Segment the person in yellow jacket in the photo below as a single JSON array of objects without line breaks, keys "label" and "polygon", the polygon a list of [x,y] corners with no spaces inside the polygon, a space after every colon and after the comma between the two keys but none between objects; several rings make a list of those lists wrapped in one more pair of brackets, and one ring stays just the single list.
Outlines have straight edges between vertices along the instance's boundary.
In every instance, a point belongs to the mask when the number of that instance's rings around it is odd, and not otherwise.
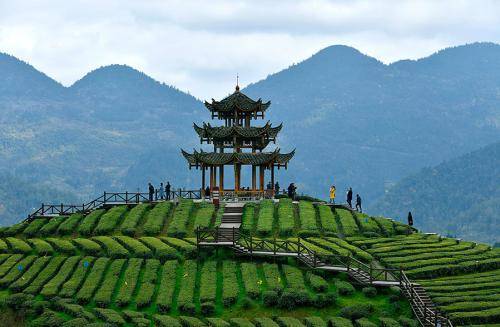
[{"label": "person in yellow jacket", "polygon": [[335,203],[336,189],[334,185],[333,184],[330,188],[329,195],[330,203],[334,204]]}]

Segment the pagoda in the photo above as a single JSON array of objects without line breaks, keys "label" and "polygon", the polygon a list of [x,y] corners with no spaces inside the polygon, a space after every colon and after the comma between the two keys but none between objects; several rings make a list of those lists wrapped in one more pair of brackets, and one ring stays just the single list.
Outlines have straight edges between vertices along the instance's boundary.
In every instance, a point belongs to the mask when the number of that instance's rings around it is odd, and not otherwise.
[{"label": "pagoda", "polygon": [[[206,172],[209,172],[209,185],[211,190],[217,186],[221,194],[237,196],[250,193],[254,196],[272,195],[273,191],[264,189],[265,172],[270,171],[270,183],[274,186],[274,168],[286,168],[295,151],[282,154],[278,148],[270,152],[263,151],[271,142],[275,143],[277,135],[282,130],[282,124],[273,127],[269,122],[262,126],[252,126],[251,121],[264,118],[265,114],[270,105],[270,101],[264,103],[260,98],[256,101],[250,98],[241,92],[237,84],[234,93],[220,101],[205,102],[205,107],[211,112],[211,118],[224,121],[223,126],[213,126],[209,123],[203,123],[202,127],[194,123],[194,128],[200,139],[200,143],[213,144],[213,152],[206,152],[202,150],[191,153],[181,150],[183,155],[188,162],[190,168],[200,169],[202,173],[202,192],[206,187]],[[224,166],[233,166],[234,176],[234,189],[225,189],[224,184]],[[251,182],[251,187],[246,188],[241,185],[241,169],[243,165],[251,166],[252,175]],[[257,189],[257,169],[259,174],[259,184]]]}]

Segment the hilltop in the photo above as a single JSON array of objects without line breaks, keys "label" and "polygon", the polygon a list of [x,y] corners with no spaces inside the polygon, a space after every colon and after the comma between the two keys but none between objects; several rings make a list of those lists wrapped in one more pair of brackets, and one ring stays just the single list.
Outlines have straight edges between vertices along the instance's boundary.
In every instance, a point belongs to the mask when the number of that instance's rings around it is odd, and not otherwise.
[{"label": "hilltop", "polygon": [[[16,312],[17,325],[44,326],[84,326],[105,323],[118,326],[214,326],[265,327],[342,326],[351,327],[418,326],[417,319],[426,319],[424,315],[415,316],[411,311],[421,307],[410,305],[409,284],[400,284],[401,268],[410,280],[419,282],[410,289],[424,299],[429,312],[435,312],[435,305],[440,309],[440,325],[447,324],[442,315],[447,315],[455,326],[477,324],[493,326],[500,317],[498,295],[500,260],[500,250],[485,245],[418,232],[401,223],[380,217],[372,217],[343,208],[303,200],[294,202],[284,197],[278,201],[266,200],[246,203],[243,208],[241,233],[235,241],[236,247],[229,244],[218,248],[197,246],[198,236],[209,243],[217,240],[196,233],[197,228],[205,228],[203,234],[221,228],[227,206],[215,207],[212,203],[181,199],[178,203],[167,201],[120,204],[109,203],[93,210],[68,216],[42,217],[0,229],[0,314],[4,319],[13,319],[12,309]],[[272,253],[306,253],[309,259],[272,255]],[[364,277],[365,273],[382,283],[375,287]],[[323,270],[317,263],[337,267],[340,271]],[[253,254],[236,251],[251,245],[255,248]],[[436,323],[427,312],[427,325]],[[259,251],[267,251],[268,255],[258,255]]]},{"label": "hilltop", "polygon": [[426,168],[411,176],[407,177],[390,189],[380,201],[371,208],[372,212],[396,217],[403,222],[409,209],[413,213],[417,226],[428,231],[439,230],[449,234],[492,244],[499,241],[498,233],[500,210],[500,190],[498,181],[500,181],[500,141],[433,167]]}]

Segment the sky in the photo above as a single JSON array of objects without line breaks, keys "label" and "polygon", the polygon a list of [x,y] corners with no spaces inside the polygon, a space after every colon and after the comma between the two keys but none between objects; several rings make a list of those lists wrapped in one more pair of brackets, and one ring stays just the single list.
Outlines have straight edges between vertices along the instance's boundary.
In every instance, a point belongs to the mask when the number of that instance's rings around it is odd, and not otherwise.
[{"label": "sky", "polygon": [[93,69],[110,64],[127,64],[166,84],[172,85],[201,99],[220,98],[233,91],[237,73],[242,86],[258,81],[295,63],[305,60],[316,52],[330,45],[341,44],[351,46],[388,64],[401,59],[415,59],[427,56],[443,48],[480,41],[500,42],[500,1],[426,0],[419,1],[295,0],[286,1],[280,0],[212,0],[208,1],[186,0],[84,0],[42,0],[38,1],[0,0],[0,52],[11,54],[29,63],[64,85],[69,86]]}]

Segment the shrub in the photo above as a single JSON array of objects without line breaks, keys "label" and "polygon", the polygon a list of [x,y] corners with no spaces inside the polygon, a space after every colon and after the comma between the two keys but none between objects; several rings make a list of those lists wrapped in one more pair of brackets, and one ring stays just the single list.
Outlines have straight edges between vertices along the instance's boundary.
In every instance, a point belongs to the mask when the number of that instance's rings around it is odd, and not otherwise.
[{"label": "shrub", "polygon": [[158,270],[160,266],[160,261],[155,259],[147,259],[146,262],[142,280],[140,287],[139,286],[140,291],[136,298],[136,303],[139,308],[145,307],[151,304],[152,298],[153,297],[158,276]]},{"label": "shrub", "polygon": [[70,276],[78,262],[80,261],[81,257],[77,256],[73,256],[68,258],[61,267],[55,276],[47,283],[44,286],[40,293],[42,295],[46,297],[54,297],[58,292],[60,287],[66,280]]},{"label": "shrub", "polygon": [[340,314],[340,316],[353,320],[356,320],[362,318],[367,317],[372,313],[374,308],[371,304],[356,304],[358,305],[347,306],[342,308]]},{"label": "shrub", "polygon": [[278,307],[284,309],[291,310],[298,306],[306,305],[310,302],[310,298],[307,291],[295,289],[291,290],[286,289],[281,295],[278,301]]},{"label": "shrub", "polygon": [[65,321],[64,319],[58,316],[58,314],[50,310],[45,310],[39,317],[31,321],[30,327],[37,327],[56,326],[61,326]]},{"label": "shrub", "polygon": [[261,281],[259,281],[257,270],[257,266],[252,263],[241,263],[241,267],[242,279],[247,293],[251,298],[255,299],[259,297],[261,292],[260,287]]},{"label": "shrub", "polygon": [[371,298],[376,296],[377,294],[377,289],[374,287],[364,287],[362,290],[363,294],[367,297]]},{"label": "shrub", "polygon": [[11,253],[21,253],[23,254],[31,252],[32,250],[28,243],[27,243],[21,239],[10,237],[6,238],[6,240],[9,245]]},{"label": "shrub", "polygon": [[333,243],[349,251],[364,262],[370,262],[374,259],[373,258],[369,253],[357,247],[350,244],[344,240],[339,238],[330,237],[326,239],[328,242]]},{"label": "shrub", "polygon": [[328,289],[329,285],[327,281],[321,277],[310,272],[306,272],[306,277],[311,286],[312,289],[316,292],[324,292]]},{"label": "shrub", "polygon": [[293,205],[291,199],[280,199],[278,206],[278,212],[279,232],[281,236],[290,236],[293,232],[295,224],[294,212]]},{"label": "shrub", "polygon": [[14,292],[18,292],[22,290],[33,281],[33,280],[38,274],[47,264],[52,257],[39,257],[30,267],[30,269],[26,270],[21,278],[18,279],[9,286]]},{"label": "shrub", "polygon": [[267,285],[267,289],[269,290],[273,290],[279,293],[283,290],[283,286],[280,273],[276,264],[263,263],[263,265],[262,265]]},{"label": "shrub", "polygon": [[276,306],[278,303],[279,298],[279,294],[276,291],[271,290],[263,292],[263,301],[265,306],[270,307]]},{"label": "shrub", "polygon": [[416,321],[412,319],[402,316],[398,318],[398,321],[402,327],[415,327],[419,326],[419,323]]},{"label": "shrub", "polygon": [[353,325],[351,321],[351,320],[345,318],[339,317],[332,317],[334,318],[330,318],[328,322],[330,327],[352,327]]},{"label": "shrub", "polygon": [[256,318],[254,319],[256,327],[279,327],[279,325],[270,318],[262,317],[264,318]]},{"label": "shrub", "polygon": [[287,286],[292,289],[297,290],[305,290],[306,286],[304,282],[304,278],[302,272],[299,268],[289,265],[282,265],[282,267],[285,277],[286,275]]},{"label": "shrub", "polygon": [[161,260],[175,259],[177,256],[177,252],[175,249],[161,241],[161,240],[155,237],[141,237],[139,240],[153,250],[154,257],[155,257]]},{"label": "shrub", "polygon": [[141,327],[149,327],[150,325],[150,320],[145,318],[134,318],[132,319],[132,323],[134,326]]},{"label": "shrub", "polygon": [[205,325],[202,321],[197,318],[193,317],[183,316],[179,316],[179,319],[183,327],[204,327]]},{"label": "shrub", "polygon": [[167,232],[167,235],[174,237],[178,237],[181,238],[186,236],[187,232],[186,227],[189,221],[192,212],[194,207],[194,204],[192,200],[181,200],[180,204],[179,204],[175,210]]},{"label": "shrub", "polygon": [[105,248],[107,255],[111,257],[112,258],[127,258],[129,255],[129,253],[122,245],[112,238],[108,236],[95,236],[97,237],[93,237],[93,240],[100,244],[101,244],[101,246]]},{"label": "shrub", "polygon": [[36,256],[32,255],[26,257],[17,263],[16,266],[17,269],[12,269],[4,276],[0,279],[0,287],[4,288],[11,284],[14,280],[18,279],[24,272],[24,271],[29,270],[30,266],[36,258]]},{"label": "shrub", "polygon": [[[66,297],[73,297],[73,296],[82,284],[88,270],[91,269],[91,265],[95,258],[91,257],[83,257],[78,264],[78,265],[71,276],[71,278],[64,283],[59,293],[59,296]],[[87,263],[87,268],[86,266]]]},{"label": "shrub", "polygon": [[323,308],[332,305],[336,302],[336,294],[334,293],[318,293],[320,294],[316,294],[312,302],[313,305],[318,308]]},{"label": "shrub", "polygon": [[335,214],[337,214],[343,229],[344,235],[349,236],[355,235],[359,232],[358,227],[350,211],[343,209],[335,209]]},{"label": "shrub", "polygon": [[100,209],[93,211],[83,218],[78,228],[78,232],[82,235],[91,235],[92,231],[93,231],[95,226],[102,215],[104,214],[105,210],[103,209]]},{"label": "shrub", "polygon": [[300,235],[304,237],[308,235],[319,235],[319,229],[317,225],[316,218],[316,212],[314,207],[312,203],[308,201],[299,201],[299,215],[301,223],[301,228]]},{"label": "shrub", "polygon": [[200,292],[200,302],[214,302],[216,297],[217,281],[217,261],[206,261],[201,271],[201,278],[200,283],[201,281]]},{"label": "shrub", "polygon": [[102,249],[100,245],[97,243],[89,239],[83,238],[76,238],[71,241],[78,247],[78,248],[84,252],[89,255],[98,255],[100,254]]},{"label": "shrub", "polygon": [[170,237],[160,237],[161,240],[185,254],[185,256],[189,257],[193,257],[196,255],[197,247],[192,244],[181,239]]},{"label": "shrub", "polygon": [[274,215],[274,202],[271,200],[264,200],[260,202],[259,214],[257,224],[257,233],[262,236],[268,236],[271,234],[273,225]]},{"label": "shrub", "polygon": [[45,255],[52,254],[54,251],[53,247],[47,242],[41,239],[28,239],[27,241],[29,242],[34,249],[37,254],[41,255]]},{"label": "shrub", "polygon": [[131,252],[134,257],[149,258],[153,257],[153,251],[145,245],[139,241],[131,237],[127,236],[114,236],[115,241],[116,240],[122,245],[130,252]]},{"label": "shrub", "polygon": [[111,262],[109,269],[108,269],[99,289],[97,291],[94,297],[94,300],[97,306],[102,307],[106,307],[110,305],[112,296],[116,285],[123,267],[126,261],[125,259],[118,259]]},{"label": "shrub", "polygon": [[23,304],[26,302],[34,299],[34,296],[30,294],[20,293],[14,293],[16,294],[11,294],[6,298],[5,303],[7,306],[17,311],[23,308]]},{"label": "shrub", "polygon": [[120,326],[124,325],[126,323],[119,313],[111,309],[95,308],[96,315],[101,319],[106,322],[113,325]]},{"label": "shrub", "polygon": [[223,261],[223,270],[222,268],[223,276],[223,287],[222,296],[223,306],[227,307],[235,303],[238,297],[239,291],[238,283],[236,273],[236,263],[233,261]]},{"label": "shrub", "polygon": [[171,202],[163,202],[158,204],[152,209],[148,212],[145,218],[145,222],[143,226],[143,232],[147,235],[157,235],[160,233],[166,219],[173,206]]},{"label": "shrub", "polygon": [[89,323],[86,319],[82,318],[75,318],[67,321],[62,324],[62,327],[86,327]]},{"label": "shrub", "polygon": [[280,317],[276,318],[276,321],[280,327],[301,327],[305,326],[296,318],[290,317]]},{"label": "shrub", "polygon": [[195,315],[196,311],[196,308],[194,303],[186,303],[186,302],[179,305],[179,308],[180,312],[190,315]]},{"label": "shrub", "polygon": [[133,236],[137,233],[137,227],[144,216],[147,210],[150,208],[150,204],[138,204],[133,208],[126,214],[120,227],[120,230],[124,235]]},{"label": "shrub", "polygon": [[304,320],[306,326],[309,327],[327,327],[327,323],[320,317],[306,317]]},{"label": "shrub", "polygon": [[231,318],[230,321],[230,326],[239,327],[254,327],[254,326],[248,319],[244,318]]},{"label": "shrub", "polygon": [[78,224],[82,221],[83,217],[83,215],[79,213],[75,213],[66,218],[58,227],[57,229],[57,233],[61,235],[66,235],[74,233],[77,229]]},{"label": "shrub", "polygon": [[213,327],[229,327],[230,325],[229,323],[224,320],[220,318],[207,318],[206,321],[207,319],[208,326]]},{"label": "shrub", "polygon": [[320,205],[317,207],[322,227],[325,233],[331,234],[338,233],[339,231],[336,222],[335,217],[330,207],[325,205]]},{"label": "shrub", "polygon": [[197,209],[195,213],[194,220],[194,229],[199,228],[197,227],[204,228],[208,228],[210,225],[213,217],[215,213],[215,208],[213,204],[209,203],[201,203]]},{"label": "shrub", "polygon": [[161,327],[182,327],[181,323],[176,319],[172,317],[163,315],[159,315],[155,314],[157,315],[153,315],[153,320],[155,325]]},{"label": "shrub", "polygon": [[34,236],[40,233],[40,229],[47,223],[48,223],[49,219],[45,218],[37,218],[30,222],[27,226],[23,231],[23,235],[24,234],[30,237]]},{"label": "shrub", "polygon": [[163,266],[161,279],[160,286],[160,291],[157,297],[156,302],[158,308],[160,312],[167,312],[171,308],[173,293],[175,288],[177,269],[178,264],[176,260],[171,260],[165,262]]},{"label": "shrub", "polygon": [[379,318],[379,319],[381,327],[400,327],[400,324],[395,320],[391,318],[383,317]]},{"label": "shrub", "polygon": [[22,222],[17,224],[16,224],[9,227],[5,230],[3,231],[3,235],[6,236],[13,236],[18,234],[22,232],[28,225],[28,223],[26,222]]},{"label": "shrub", "polygon": [[48,241],[55,249],[57,251],[68,254],[74,254],[76,249],[74,245],[69,241],[64,239],[54,238],[47,238],[46,241]]},{"label": "shrub", "polygon": [[33,294],[38,294],[42,288],[47,282],[49,280],[55,276],[59,270],[59,269],[63,263],[67,258],[66,256],[56,256],[52,258],[52,259],[30,284],[28,286],[23,292]]},{"label": "shrub", "polygon": [[128,207],[124,205],[120,205],[111,208],[104,214],[103,214],[94,230],[94,234],[99,235],[103,235],[108,234],[113,231],[123,217],[127,211]]},{"label": "shrub", "polygon": [[119,289],[116,299],[116,304],[121,307],[128,305],[130,302],[137,283],[143,262],[143,259],[133,258],[128,261],[128,265],[124,273],[124,277],[122,285],[116,285]]},{"label": "shrub", "polygon": [[68,218],[64,216],[58,216],[60,217],[56,217],[49,219],[47,223],[40,228],[39,233],[40,235],[45,236],[53,234],[55,234],[60,224]]},{"label": "shrub", "polygon": [[91,321],[96,320],[96,318],[93,314],[88,311],[84,310],[86,309],[80,305],[77,304],[67,303],[60,301],[58,302],[57,302],[55,306],[57,307],[59,311],[62,311],[67,314],[71,316],[83,318],[87,320],[87,321]]},{"label": "shrub", "polygon": [[76,300],[80,303],[88,303],[95,291],[98,286],[101,279],[110,260],[109,258],[103,258],[103,257],[96,260],[82,286],[76,295]]},{"label": "shrub", "polygon": [[[185,309],[190,309],[190,305],[194,304],[193,303],[193,294],[194,290],[196,273],[197,269],[197,265],[196,261],[190,260],[184,261],[183,272],[180,290],[178,296],[178,301],[179,309],[185,312]],[[183,307],[187,306],[186,308]]]},{"label": "shrub", "polygon": [[8,246],[6,242],[0,239],[0,252],[8,252]]},{"label": "shrub", "polygon": [[6,274],[15,264],[23,258],[23,255],[21,254],[15,254],[13,255],[7,255],[7,259],[0,265],[0,276],[2,276]]},{"label": "shrub", "polygon": [[125,320],[130,321],[135,318],[144,318],[145,314],[142,312],[130,310],[123,310],[122,313],[125,319]]},{"label": "shrub", "polygon": [[353,294],[355,290],[353,286],[349,283],[344,281],[337,280],[335,284],[339,294],[342,295],[351,295]]},{"label": "shrub", "polygon": [[255,218],[255,204],[253,203],[247,203],[244,208],[243,210],[242,219],[242,223],[241,227],[242,231],[248,234],[252,232],[253,232],[256,223]]},{"label": "shrub", "polygon": [[354,324],[357,327],[377,327],[377,325],[366,318],[359,318],[361,319],[357,319]]},{"label": "shrub", "polygon": [[213,302],[209,301],[210,302],[202,302],[201,305],[201,313],[205,316],[211,315],[215,313],[215,305]]}]

